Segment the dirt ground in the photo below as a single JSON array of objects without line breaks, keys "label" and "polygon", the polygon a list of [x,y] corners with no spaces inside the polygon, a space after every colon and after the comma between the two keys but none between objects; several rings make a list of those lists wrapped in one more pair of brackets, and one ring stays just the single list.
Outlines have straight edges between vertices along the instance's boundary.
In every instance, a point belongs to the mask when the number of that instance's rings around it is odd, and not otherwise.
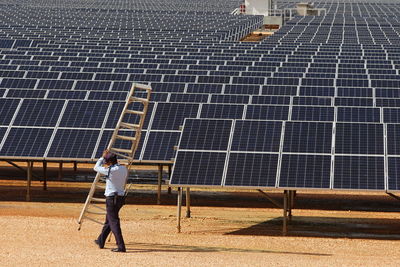
[{"label": "dirt ground", "polygon": [[[163,187],[162,205],[156,205],[155,185],[138,185],[121,211],[122,229],[128,253],[114,253],[109,250],[116,246],[113,239],[102,249],[97,248],[93,242],[102,226],[86,220],[79,232],[76,221],[91,183],[62,182],[50,181],[46,192],[42,188],[42,182],[34,180],[31,194],[32,202],[25,202],[25,182],[21,180],[0,180],[0,266],[102,266],[112,265],[125,266],[306,266],[398,266],[400,259],[400,202],[380,193],[363,194],[351,192],[298,192],[288,235],[282,237],[282,210],[275,207],[260,194],[254,191],[228,192],[192,190],[192,218],[182,218],[182,233],[178,234],[176,230],[176,190],[169,195]],[[282,201],[282,192],[274,192],[269,195],[277,201]]]}]

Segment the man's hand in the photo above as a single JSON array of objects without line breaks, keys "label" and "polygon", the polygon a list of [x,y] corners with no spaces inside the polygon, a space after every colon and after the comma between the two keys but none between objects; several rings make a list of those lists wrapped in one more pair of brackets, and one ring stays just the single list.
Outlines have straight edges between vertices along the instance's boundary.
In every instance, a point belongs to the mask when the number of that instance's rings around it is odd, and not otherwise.
[{"label": "man's hand", "polygon": [[108,154],[111,152],[107,149],[105,151],[104,149],[102,156],[103,158]]}]

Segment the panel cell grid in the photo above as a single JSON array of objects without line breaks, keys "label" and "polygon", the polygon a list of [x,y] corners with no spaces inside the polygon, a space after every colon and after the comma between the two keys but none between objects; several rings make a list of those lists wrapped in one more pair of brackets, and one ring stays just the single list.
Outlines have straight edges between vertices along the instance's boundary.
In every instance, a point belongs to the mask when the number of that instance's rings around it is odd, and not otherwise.
[{"label": "panel cell grid", "polygon": [[235,127],[231,147],[231,151],[246,151],[269,152],[279,152],[279,148],[282,128],[282,122],[274,121],[259,121],[239,120],[235,122]]},{"label": "panel cell grid", "polygon": [[350,123],[337,123],[336,126],[335,151],[336,154],[368,154],[383,155],[384,151],[384,147],[383,124],[372,124]]},{"label": "panel cell grid", "polygon": [[320,188],[330,189],[331,156],[317,155],[305,155],[287,154],[282,155],[281,169],[279,181],[279,187],[298,188],[315,188],[322,189]]},{"label": "panel cell grid", "polygon": [[12,128],[9,133],[3,146],[0,152],[2,156],[10,156],[33,157],[43,157],[54,129],[30,128]]},{"label": "panel cell grid", "polygon": [[230,153],[225,183],[225,186],[257,187],[275,187],[278,162],[278,154],[244,153]]},{"label": "panel cell grid", "polygon": [[173,172],[170,183],[173,185],[200,185],[217,186],[221,185],[226,158],[226,152],[201,152],[183,151],[179,151],[175,163]]},{"label": "panel cell grid", "polygon": [[61,156],[64,158],[78,158],[91,159],[101,130],[87,130],[65,129],[58,129],[47,156],[56,158]]},{"label": "panel cell grid", "polygon": [[225,151],[228,149],[228,144],[232,126],[233,120],[199,120],[187,119],[185,122],[184,129],[178,149],[204,150]]},{"label": "panel cell grid", "polygon": [[333,189],[353,189],[384,190],[384,157],[377,157],[355,156],[335,156],[334,178]]},{"label": "panel cell grid", "polygon": [[330,154],[332,147],[332,130],[333,128],[332,123],[301,122],[300,122],[287,122],[285,125],[285,131],[283,148],[283,152],[313,153],[325,153]]},{"label": "panel cell grid", "polygon": [[29,99],[25,99],[22,104],[18,112],[18,114],[13,124],[13,125],[24,126],[49,126],[47,127],[55,126],[57,122],[65,102],[61,100],[43,100]]}]

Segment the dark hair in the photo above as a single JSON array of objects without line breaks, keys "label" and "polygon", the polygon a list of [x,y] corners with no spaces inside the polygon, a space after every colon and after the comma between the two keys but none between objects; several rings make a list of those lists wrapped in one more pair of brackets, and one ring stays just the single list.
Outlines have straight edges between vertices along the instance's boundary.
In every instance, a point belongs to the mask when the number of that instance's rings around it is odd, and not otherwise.
[{"label": "dark hair", "polygon": [[113,165],[118,163],[117,159],[117,155],[116,155],[113,153],[107,153],[109,154],[105,155],[104,160],[106,164],[108,164]]}]

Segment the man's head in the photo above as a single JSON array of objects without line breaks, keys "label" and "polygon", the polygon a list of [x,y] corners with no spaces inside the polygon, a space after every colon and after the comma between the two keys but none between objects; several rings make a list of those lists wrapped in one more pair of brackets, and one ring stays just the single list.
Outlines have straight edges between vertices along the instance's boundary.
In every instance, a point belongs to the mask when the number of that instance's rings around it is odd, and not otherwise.
[{"label": "man's head", "polygon": [[113,153],[110,152],[104,155],[104,163],[108,165],[113,165],[118,163],[117,158],[117,156]]}]

